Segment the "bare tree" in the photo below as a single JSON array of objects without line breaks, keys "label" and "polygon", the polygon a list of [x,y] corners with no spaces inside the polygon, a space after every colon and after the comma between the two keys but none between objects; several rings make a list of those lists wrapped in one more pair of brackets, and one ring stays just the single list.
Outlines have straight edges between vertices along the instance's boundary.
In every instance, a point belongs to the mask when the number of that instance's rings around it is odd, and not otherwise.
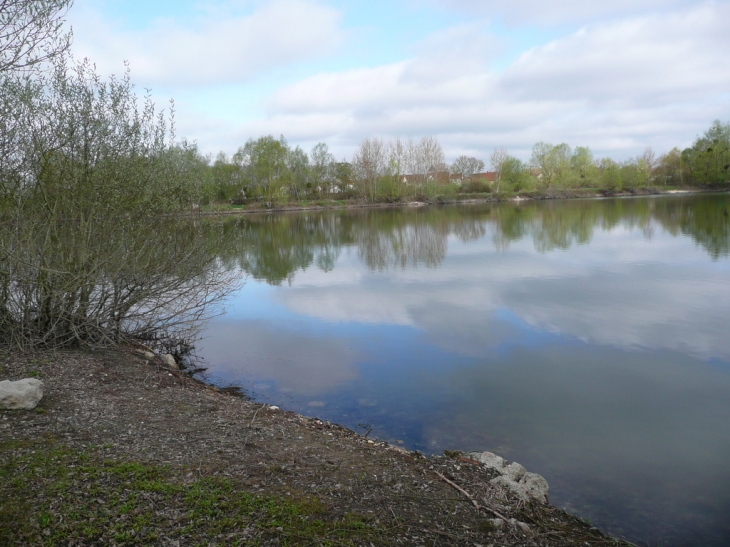
[{"label": "bare tree", "polygon": [[481,172],[485,169],[485,165],[483,161],[476,158],[463,155],[460,155],[452,164],[450,170],[451,173],[459,176],[461,181],[469,181],[477,174]]},{"label": "bare tree", "polygon": [[500,188],[501,180],[504,169],[504,165],[509,157],[509,155],[505,148],[495,148],[490,157],[490,163],[492,168],[496,174],[496,191],[499,192]]},{"label": "bare tree", "polygon": [[387,148],[384,142],[380,138],[364,139],[353,158],[352,164],[356,180],[360,191],[366,199],[373,201],[376,199],[379,185],[381,178],[387,174],[388,166],[388,159]]},{"label": "bare tree", "polygon": [[66,51],[70,45],[72,34],[63,32],[64,17],[74,0],[0,0],[0,73],[11,71],[28,69],[53,58]]}]

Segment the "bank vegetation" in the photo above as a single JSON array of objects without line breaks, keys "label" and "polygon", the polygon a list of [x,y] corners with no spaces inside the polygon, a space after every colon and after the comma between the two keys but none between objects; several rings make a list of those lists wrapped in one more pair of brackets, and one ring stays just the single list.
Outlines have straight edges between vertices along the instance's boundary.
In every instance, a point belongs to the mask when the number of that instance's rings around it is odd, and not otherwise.
[{"label": "bank vegetation", "polygon": [[449,164],[440,143],[433,137],[401,139],[368,138],[363,141],[350,159],[338,161],[325,143],[319,143],[308,153],[298,146],[291,147],[284,136],[276,138],[271,135],[249,140],[230,157],[221,151],[215,158],[202,155],[195,146],[188,149],[190,165],[194,165],[201,192],[202,203],[213,208],[227,207],[271,208],[295,204],[338,202],[376,203],[414,201],[453,201],[486,196],[501,198],[519,195],[560,197],[595,194],[652,193],[678,188],[725,189],[730,182],[730,123],[716,122],[686,150],[675,148],[660,156],[649,147],[639,156],[622,162],[596,157],[589,147],[539,142],[533,146],[530,160],[526,162],[510,154],[503,148],[496,148],[488,159],[489,171],[484,160],[462,155]]}]

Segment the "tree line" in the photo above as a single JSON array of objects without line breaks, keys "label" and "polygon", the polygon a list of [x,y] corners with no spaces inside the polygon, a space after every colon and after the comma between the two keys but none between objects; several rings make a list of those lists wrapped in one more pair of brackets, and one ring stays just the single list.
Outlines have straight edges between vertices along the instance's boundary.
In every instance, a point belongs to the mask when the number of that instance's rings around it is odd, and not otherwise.
[{"label": "tree line", "polygon": [[576,189],[588,189],[616,192],[636,189],[722,185],[730,182],[730,123],[716,122],[686,150],[675,148],[659,156],[649,147],[640,156],[621,162],[606,158],[596,158],[589,147],[540,142],[535,144],[529,161],[522,161],[503,148],[496,148],[485,163],[483,159],[462,155],[449,164],[439,141],[433,137],[424,137],[419,140],[370,138],[363,140],[350,159],[336,159],[326,143],[319,143],[308,153],[299,146],[290,146],[284,136],[277,138],[270,135],[250,139],[231,156],[221,152],[215,158],[203,155],[192,145],[183,152],[195,169],[202,202],[243,204],[260,201],[267,206],[280,202],[325,199],[359,199],[372,202],[480,193],[506,194]]}]

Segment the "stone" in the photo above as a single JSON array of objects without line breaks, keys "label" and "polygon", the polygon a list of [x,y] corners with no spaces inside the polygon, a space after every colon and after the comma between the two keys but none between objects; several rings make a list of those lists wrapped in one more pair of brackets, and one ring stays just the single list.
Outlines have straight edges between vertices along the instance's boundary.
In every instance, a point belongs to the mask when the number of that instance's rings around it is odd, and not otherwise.
[{"label": "stone", "polygon": [[150,351],[139,349],[134,349],[133,352],[149,360],[154,359],[155,355],[156,354]]},{"label": "stone", "polygon": [[514,527],[519,528],[524,532],[526,533],[530,533],[530,526],[525,523],[514,518],[510,518],[512,519],[509,519],[509,523]]},{"label": "stone", "polygon": [[43,381],[32,378],[27,378],[16,381],[10,381],[8,380],[0,381],[0,409],[15,410],[30,410],[34,409],[43,397]]},{"label": "stone", "polygon": [[169,366],[171,368],[176,369],[174,370],[179,370],[179,366],[176,361],[173,355],[171,354],[164,354],[160,356],[163,362]]},{"label": "stone", "polygon": [[509,478],[513,481],[518,482],[523,478],[526,473],[526,469],[520,464],[516,462],[514,462],[506,467],[506,473]]},{"label": "stone", "polygon": [[515,495],[521,499],[526,502],[530,501],[529,496],[524,488],[518,483],[509,479],[507,476],[501,475],[490,480],[490,483],[497,486],[500,486],[510,491]]},{"label": "stone", "polygon": [[520,481],[520,485],[524,488],[528,496],[543,503],[548,503],[548,494],[549,486],[546,480],[539,474],[527,472]]},{"label": "stone", "polygon": [[548,503],[548,493],[549,487],[547,481],[539,474],[527,472],[521,464],[514,462],[508,465],[502,457],[490,452],[469,452],[467,456],[499,472],[500,476],[490,479],[491,483],[507,489],[525,501],[536,500],[542,503]]},{"label": "stone", "polygon": [[471,452],[467,454],[470,458],[480,462],[488,467],[495,469],[501,473],[505,472],[506,461],[500,456],[486,451],[484,452]]}]

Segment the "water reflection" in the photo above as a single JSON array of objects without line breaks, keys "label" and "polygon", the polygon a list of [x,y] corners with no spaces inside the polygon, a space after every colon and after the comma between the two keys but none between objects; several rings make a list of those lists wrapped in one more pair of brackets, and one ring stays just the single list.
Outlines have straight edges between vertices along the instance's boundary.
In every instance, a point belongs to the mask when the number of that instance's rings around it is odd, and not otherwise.
[{"label": "water reflection", "polygon": [[371,423],[376,435],[428,452],[457,448],[498,451],[546,476],[551,484],[551,500],[632,541],[654,545],[725,545],[730,543],[730,495],[724,485],[730,484],[730,343],[725,322],[730,303],[728,195],[695,196],[507,204],[253,216],[245,219],[212,222],[208,229],[226,234],[221,261],[253,278],[228,304],[229,313],[209,327],[203,350],[216,380],[253,386],[256,397],[345,424]]}]

